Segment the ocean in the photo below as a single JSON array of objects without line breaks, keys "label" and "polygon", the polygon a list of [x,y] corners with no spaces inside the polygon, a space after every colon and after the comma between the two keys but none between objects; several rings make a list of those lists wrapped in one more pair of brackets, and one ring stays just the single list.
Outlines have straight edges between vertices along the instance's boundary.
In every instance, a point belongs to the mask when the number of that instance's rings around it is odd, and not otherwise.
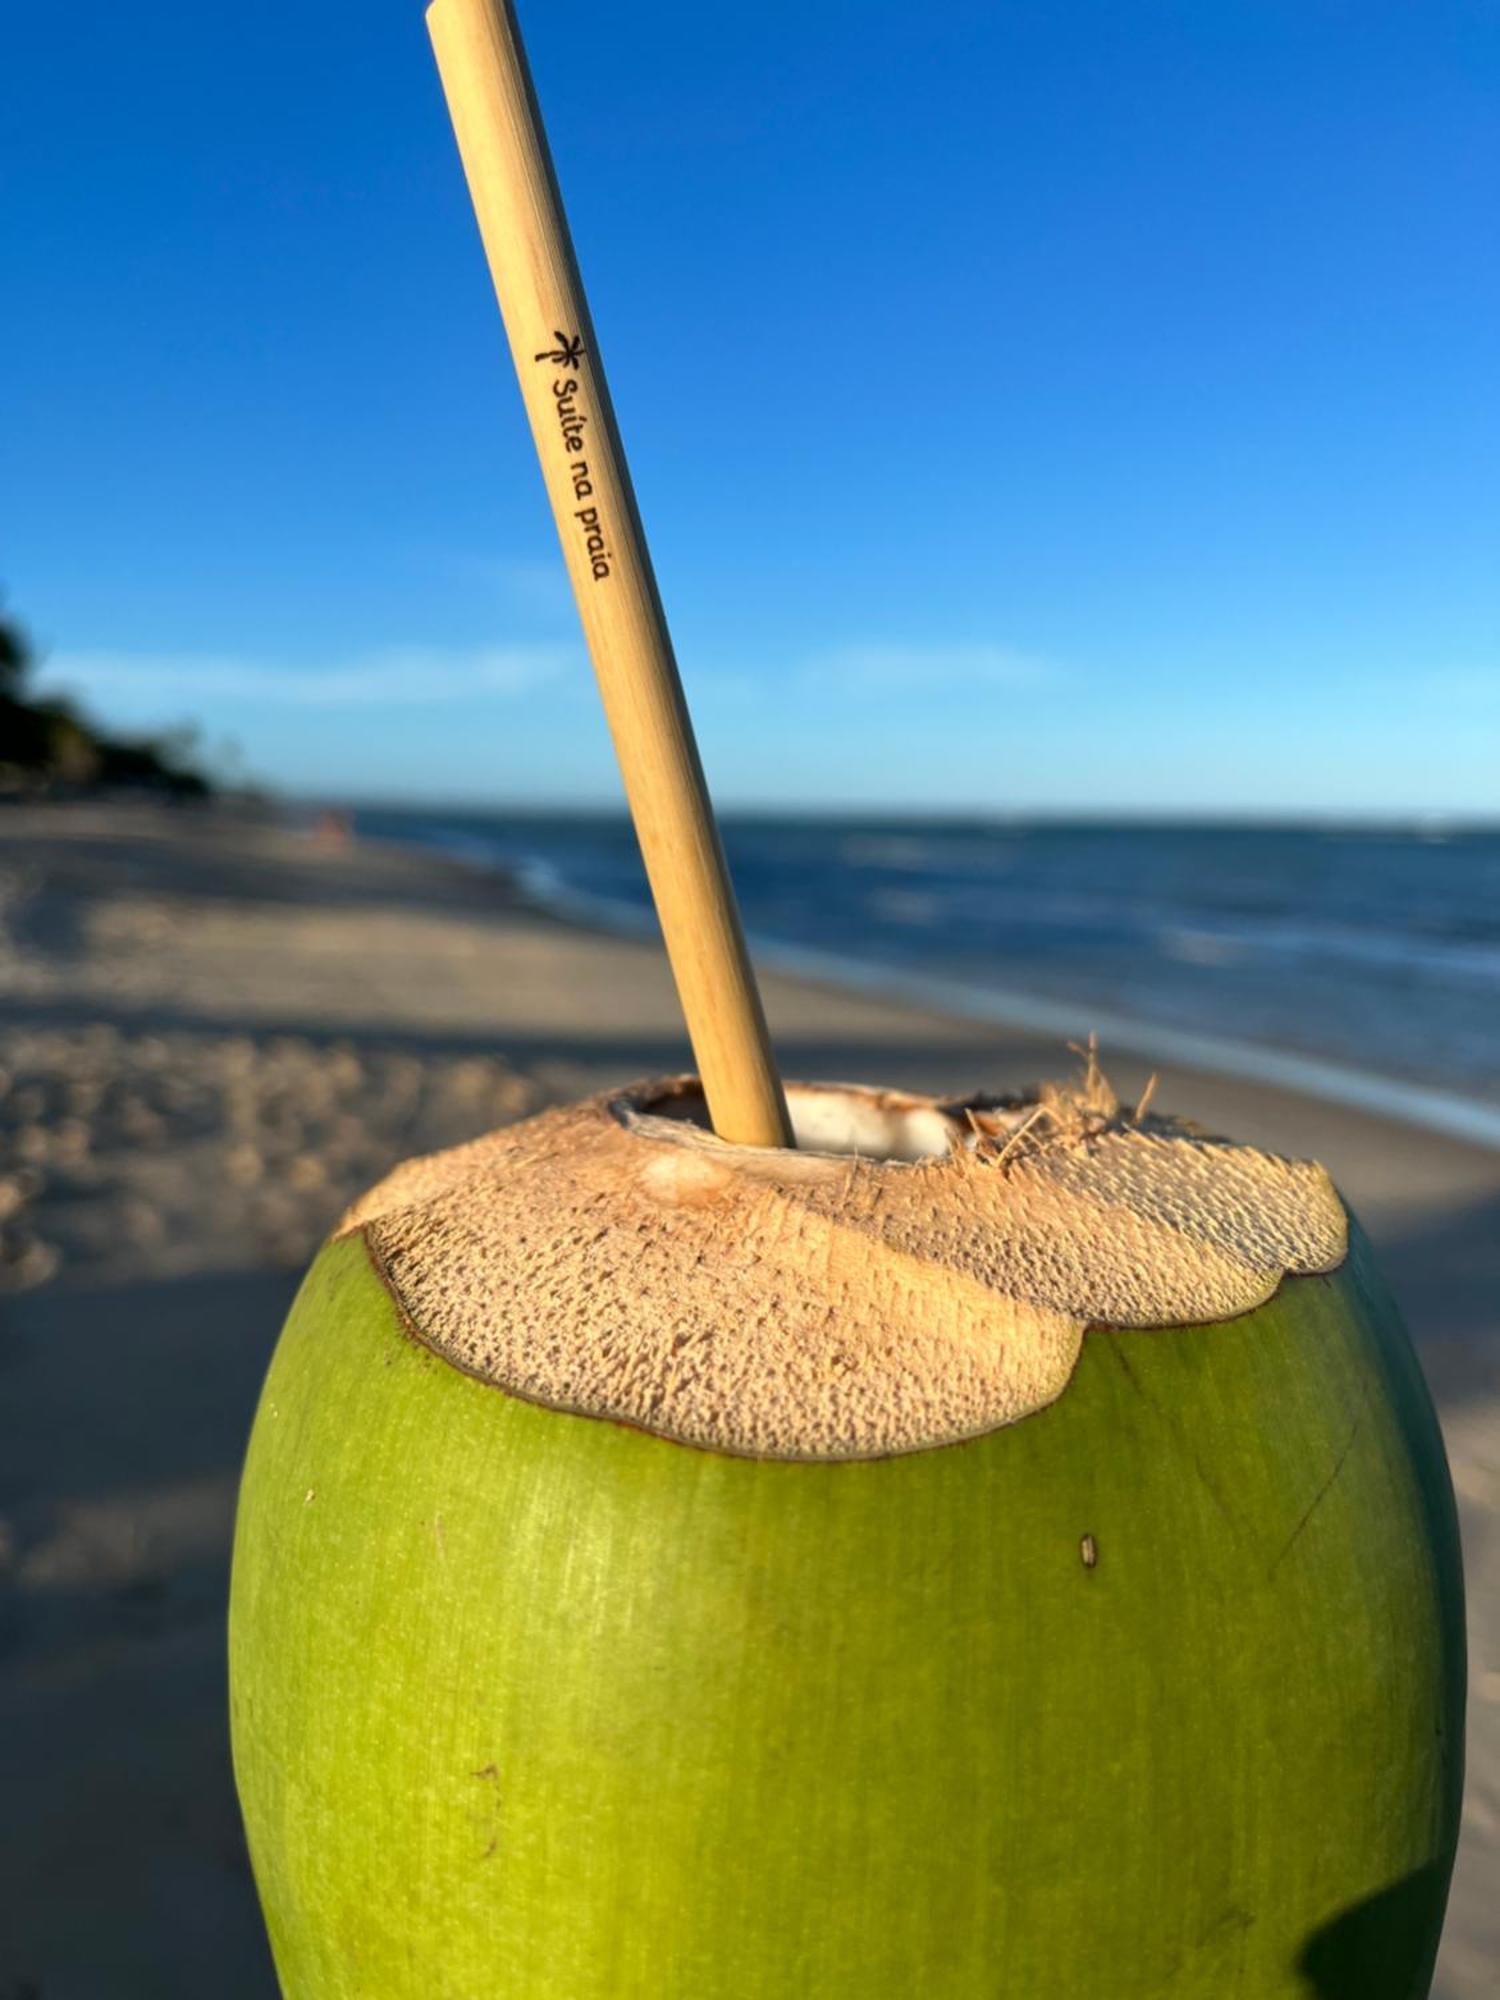
[{"label": "ocean", "polygon": [[[1103,1046],[1283,1083],[1340,1101],[1367,1104],[1461,1136],[1500,1146],[1500,829],[1064,823],[727,815],[722,832],[747,931],[759,961],[969,1015],[1075,1038],[1097,1028]],[[365,808],[355,818],[364,835],[426,846],[513,874],[530,898],[565,915],[619,931],[654,933],[649,895],[631,830],[624,816]]]}]

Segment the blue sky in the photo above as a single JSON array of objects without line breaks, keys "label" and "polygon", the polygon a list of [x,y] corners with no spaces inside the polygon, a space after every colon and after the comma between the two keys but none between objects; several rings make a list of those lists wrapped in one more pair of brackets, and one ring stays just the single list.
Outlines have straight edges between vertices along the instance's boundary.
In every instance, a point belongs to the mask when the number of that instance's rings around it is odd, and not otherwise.
[{"label": "blue sky", "polygon": [[[722,802],[996,809],[1408,813],[1493,812],[1500,759],[1500,12],[1491,0],[972,4],[530,5],[521,14],[709,775]],[[49,656],[47,675],[120,725],[196,719],[270,781],[315,795],[612,803],[618,788],[417,4],[78,5],[14,14],[0,89],[6,278],[0,580]]]}]

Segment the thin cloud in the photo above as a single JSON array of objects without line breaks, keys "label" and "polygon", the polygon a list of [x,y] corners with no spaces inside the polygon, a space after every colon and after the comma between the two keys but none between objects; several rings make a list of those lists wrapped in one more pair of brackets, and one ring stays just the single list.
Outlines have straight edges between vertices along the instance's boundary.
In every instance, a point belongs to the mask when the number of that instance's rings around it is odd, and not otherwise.
[{"label": "thin cloud", "polygon": [[875,695],[948,689],[1013,689],[1033,687],[1056,678],[1055,668],[1034,656],[996,643],[958,644],[853,644],[812,657],[802,676],[811,685],[842,693]]},{"label": "thin cloud", "polygon": [[41,679],[51,688],[106,702],[111,696],[126,696],[134,701],[193,705],[230,699],[291,708],[398,707],[526,695],[578,668],[578,650],[559,646],[441,648],[387,647],[337,664],[298,668],[227,656],[164,655],[101,651],[57,654],[48,661]]},{"label": "thin cloud", "polygon": [[432,558],[443,577],[459,580],[468,586],[479,586],[489,604],[501,606],[508,612],[551,622],[573,619],[576,613],[568,574],[560,552],[548,558],[508,557],[446,550]]}]

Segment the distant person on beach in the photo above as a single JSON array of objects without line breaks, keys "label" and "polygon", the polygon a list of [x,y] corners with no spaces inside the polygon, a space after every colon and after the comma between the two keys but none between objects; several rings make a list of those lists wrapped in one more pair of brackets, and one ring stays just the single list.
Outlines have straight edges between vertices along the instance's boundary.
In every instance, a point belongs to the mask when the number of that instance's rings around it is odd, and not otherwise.
[{"label": "distant person on beach", "polygon": [[314,848],[326,853],[345,853],[353,846],[354,832],[352,817],[346,810],[329,808],[319,812],[312,826],[310,837]]}]

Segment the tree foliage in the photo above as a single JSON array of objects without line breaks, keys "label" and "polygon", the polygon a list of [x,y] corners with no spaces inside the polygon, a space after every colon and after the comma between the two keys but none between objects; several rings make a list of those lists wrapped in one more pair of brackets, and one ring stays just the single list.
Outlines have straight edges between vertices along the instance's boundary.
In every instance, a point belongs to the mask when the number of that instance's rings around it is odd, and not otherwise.
[{"label": "tree foliage", "polygon": [[0,794],[73,794],[126,788],[180,799],[206,796],[211,784],[193,762],[190,731],[163,738],[113,736],[101,728],[64,697],[29,695],[26,686],[36,658],[27,633],[14,617],[0,609]]}]

